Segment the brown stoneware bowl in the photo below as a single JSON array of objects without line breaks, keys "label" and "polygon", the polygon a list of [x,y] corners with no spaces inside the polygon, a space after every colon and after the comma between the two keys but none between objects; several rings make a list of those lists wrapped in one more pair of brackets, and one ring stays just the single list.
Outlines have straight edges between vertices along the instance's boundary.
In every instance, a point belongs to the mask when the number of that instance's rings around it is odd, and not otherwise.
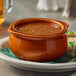
[{"label": "brown stoneware bowl", "polygon": [[[68,28],[68,24],[64,22],[50,19],[44,18],[26,18],[28,19],[24,19],[16,21],[12,23],[8,30],[9,30],[10,34],[9,41],[9,46],[12,52],[18,57],[24,60],[35,61],[39,62],[46,61],[44,62],[48,61],[51,61],[56,59],[64,54],[67,48],[67,40],[65,32],[66,32]],[[46,35],[37,35],[27,34],[20,32],[17,30],[15,29],[17,28],[22,24],[24,23],[25,25],[28,21],[28,23],[34,22],[32,23],[36,22],[38,23],[39,21],[46,22],[48,25],[48,23],[52,23],[56,24],[63,29],[59,32],[54,34]]]}]

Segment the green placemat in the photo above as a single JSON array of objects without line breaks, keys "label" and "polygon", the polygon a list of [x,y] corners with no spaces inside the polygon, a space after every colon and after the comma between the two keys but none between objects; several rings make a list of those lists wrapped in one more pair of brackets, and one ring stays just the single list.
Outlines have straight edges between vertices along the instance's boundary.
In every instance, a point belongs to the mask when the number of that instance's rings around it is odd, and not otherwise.
[{"label": "green placemat", "polygon": [[6,55],[16,59],[20,59],[19,58],[15,56],[9,48],[5,48],[1,49],[0,47],[0,52],[1,52]]}]

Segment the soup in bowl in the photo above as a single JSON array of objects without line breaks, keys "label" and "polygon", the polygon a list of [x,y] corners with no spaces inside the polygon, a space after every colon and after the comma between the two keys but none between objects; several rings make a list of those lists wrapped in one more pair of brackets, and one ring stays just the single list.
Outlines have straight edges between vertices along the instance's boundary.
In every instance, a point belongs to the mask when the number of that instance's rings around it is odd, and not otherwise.
[{"label": "soup in bowl", "polygon": [[9,46],[12,52],[18,57],[25,60],[41,62],[44,61],[44,62],[49,61],[50,61],[54,60],[58,58],[64,54],[67,48],[67,40],[65,32],[66,32],[68,28],[68,24],[64,22],[50,19],[44,18],[26,18],[28,19],[24,19],[16,21],[10,25],[9,29],[8,29],[10,33],[9,42]]},{"label": "soup in bowl", "polygon": [[35,35],[49,35],[57,33],[61,31],[63,29],[61,27],[56,24],[52,23],[40,22],[36,23],[38,22],[36,22],[32,23],[23,24],[18,28],[16,29],[23,33],[25,33]]}]

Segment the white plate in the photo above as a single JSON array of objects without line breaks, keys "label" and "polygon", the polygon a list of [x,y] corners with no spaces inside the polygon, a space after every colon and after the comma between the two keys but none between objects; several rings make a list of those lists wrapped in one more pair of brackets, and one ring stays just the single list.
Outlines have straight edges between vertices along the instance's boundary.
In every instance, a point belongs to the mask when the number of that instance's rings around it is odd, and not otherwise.
[{"label": "white plate", "polygon": [[[67,71],[71,70],[76,69],[76,62],[60,63],[51,64],[49,63],[41,63],[35,62],[27,61],[16,59],[15,59],[4,54],[0,52],[0,58],[6,61],[12,65],[18,68],[23,69],[35,71],[41,71],[46,72],[50,72],[55,71],[53,72]],[[10,37],[7,37],[0,40],[0,48],[7,48],[8,46],[8,38]]]}]

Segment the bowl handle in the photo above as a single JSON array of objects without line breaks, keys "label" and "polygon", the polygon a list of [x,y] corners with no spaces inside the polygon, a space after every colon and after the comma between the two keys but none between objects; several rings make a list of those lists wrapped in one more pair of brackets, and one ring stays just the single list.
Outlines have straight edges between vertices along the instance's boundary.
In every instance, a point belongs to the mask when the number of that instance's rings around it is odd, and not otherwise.
[{"label": "bowl handle", "polygon": [[62,21],[58,21],[62,24],[68,29],[69,25],[68,23]]}]

